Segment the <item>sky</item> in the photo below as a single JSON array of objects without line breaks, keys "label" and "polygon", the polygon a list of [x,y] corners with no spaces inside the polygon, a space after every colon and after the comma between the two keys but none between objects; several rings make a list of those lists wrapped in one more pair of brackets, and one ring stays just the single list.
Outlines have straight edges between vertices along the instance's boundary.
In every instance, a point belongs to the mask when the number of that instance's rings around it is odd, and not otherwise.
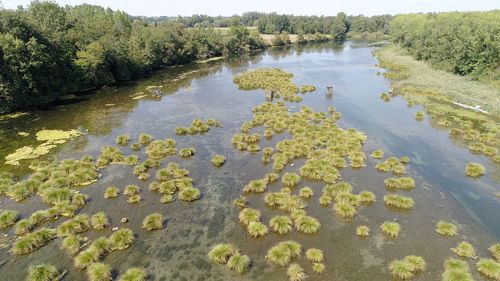
[{"label": "sky", "polygon": [[[280,14],[309,15],[334,15],[338,12],[342,11],[350,15],[362,14],[366,15],[395,14],[399,13],[420,12],[459,11],[484,10],[500,9],[500,0],[243,0],[160,0],[99,0],[54,0],[61,5],[75,5],[86,3],[98,5],[124,11],[132,15],[155,16],[170,16],[199,14],[228,16],[249,11],[270,12],[276,12]],[[0,0],[4,7],[13,9],[20,5],[27,6],[31,0]]]}]

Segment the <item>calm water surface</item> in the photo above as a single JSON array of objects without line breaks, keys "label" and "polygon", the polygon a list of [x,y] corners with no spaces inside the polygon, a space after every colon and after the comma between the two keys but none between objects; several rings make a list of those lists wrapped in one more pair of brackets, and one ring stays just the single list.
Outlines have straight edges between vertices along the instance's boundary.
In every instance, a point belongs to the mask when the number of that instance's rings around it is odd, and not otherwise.
[{"label": "calm water surface", "polygon": [[[197,187],[203,192],[201,200],[191,203],[177,201],[166,205],[160,204],[159,195],[146,190],[149,182],[138,181],[129,167],[115,165],[101,170],[102,178],[96,183],[79,190],[90,196],[90,201],[80,212],[90,214],[103,210],[111,220],[112,226],[120,226],[120,218],[126,216],[131,220],[127,225],[137,234],[137,242],[124,252],[114,252],[104,259],[118,274],[133,266],[145,267],[154,280],[287,280],[285,270],[265,263],[264,255],[271,246],[280,240],[295,239],[305,248],[316,247],[324,250],[326,269],[322,276],[314,274],[309,263],[302,256],[297,260],[310,276],[309,280],[391,280],[387,265],[391,260],[413,254],[424,256],[429,268],[413,280],[440,280],[444,259],[453,255],[450,249],[463,240],[471,242],[481,257],[488,257],[487,247],[500,240],[500,200],[492,194],[499,191],[499,168],[482,156],[472,154],[443,131],[434,126],[432,120],[416,121],[414,116],[419,107],[408,108],[404,99],[397,97],[385,104],[378,95],[389,89],[390,81],[376,74],[381,71],[371,53],[374,49],[362,43],[348,42],[342,46],[328,45],[314,45],[301,48],[274,50],[261,54],[205,64],[176,67],[164,70],[145,80],[103,90],[45,111],[36,111],[15,119],[0,121],[0,160],[21,146],[35,144],[34,133],[42,129],[78,129],[86,134],[63,145],[47,157],[78,158],[87,154],[97,156],[102,145],[112,145],[117,134],[129,134],[135,142],[139,133],[146,132],[158,138],[175,138],[179,148],[194,146],[198,152],[190,160],[168,157],[167,162],[174,161],[189,169]],[[318,235],[306,235],[295,232],[286,236],[271,233],[262,239],[252,239],[238,222],[238,211],[231,202],[241,194],[243,186],[250,180],[260,178],[273,168],[262,164],[259,154],[242,153],[233,149],[229,138],[238,131],[243,122],[252,118],[251,108],[265,101],[263,91],[239,91],[232,81],[233,76],[244,71],[263,67],[278,67],[294,74],[294,82],[299,85],[311,84],[319,88],[316,92],[305,95],[302,103],[287,104],[293,112],[305,104],[320,112],[334,105],[342,114],[340,127],[361,130],[369,136],[363,151],[368,155],[375,149],[383,149],[387,156],[409,156],[411,160],[406,173],[415,178],[418,187],[406,194],[415,199],[415,209],[405,212],[396,212],[385,207],[382,198],[387,192],[382,181],[392,174],[377,172],[374,167],[377,161],[369,158],[364,169],[343,168],[341,177],[352,184],[355,192],[370,190],[376,194],[378,201],[370,206],[360,207],[357,217],[347,224],[336,217],[331,207],[323,208],[317,202],[324,184],[302,180],[301,186],[311,186],[316,193],[308,202],[307,211],[323,224]],[[12,256],[7,249],[0,249],[0,280],[24,280],[29,265],[35,263],[50,263],[69,271],[64,280],[86,280],[85,272],[73,269],[71,256],[60,250],[61,239],[56,240],[28,256]],[[206,256],[211,246],[221,242],[232,242],[253,260],[252,270],[241,277],[229,271],[224,266],[211,264]],[[174,132],[176,126],[188,126],[195,117],[219,119],[224,128],[213,128],[204,135],[177,136]],[[127,204],[124,196],[111,200],[102,199],[106,186],[115,185],[122,189],[128,184],[138,184],[144,201],[136,205]],[[0,209],[16,209],[24,218],[34,211],[48,208],[35,196],[21,203],[15,203],[7,198],[0,198]],[[141,229],[141,221],[146,215],[157,211],[163,213],[168,219],[165,230],[147,232]],[[443,238],[434,231],[435,224],[438,219],[449,220],[458,225],[460,235],[452,238]],[[386,220],[398,220],[403,230],[397,239],[386,239],[377,229]],[[463,174],[465,164],[470,161],[482,163],[487,168],[487,176],[472,181]],[[264,223],[279,212],[265,207],[262,195],[248,195],[249,205],[262,211]],[[225,166],[216,169],[209,162],[212,154],[224,154],[228,160]],[[367,224],[371,229],[370,238],[360,239],[353,233],[360,224]],[[27,164],[16,167],[0,164],[0,169],[11,171],[21,177],[27,173]],[[165,95],[158,99],[149,95],[148,86],[159,86]],[[92,239],[113,233],[109,228],[102,231],[90,231],[85,234]],[[285,136],[276,136],[270,141],[262,140],[261,147],[274,144]],[[326,97],[324,89],[331,84],[335,86],[334,97]],[[281,173],[298,170],[305,160],[299,159],[294,167],[288,167]],[[141,99],[132,99],[140,91],[148,95]],[[2,236],[13,237],[13,231],[3,230]],[[280,183],[269,186],[271,191],[280,190]],[[63,220],[47,223],[47,227],[55,227]],[[18,136],[17,132],[31,132],[29,137]],[[475,280],[484,280],[474,270]],[[143,152],[139,152],[140,159],[145,159]],[[125,154],[133,153],[125,147]]]}]

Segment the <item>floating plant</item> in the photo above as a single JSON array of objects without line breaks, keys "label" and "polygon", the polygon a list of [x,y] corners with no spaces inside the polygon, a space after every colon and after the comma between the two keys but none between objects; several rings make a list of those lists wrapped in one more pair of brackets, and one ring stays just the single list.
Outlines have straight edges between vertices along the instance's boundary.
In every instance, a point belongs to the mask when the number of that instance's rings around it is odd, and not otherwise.
[{"label": "floating plant", "polygon": [[436,225],[436,232],[444,236],[453,236],[457,235],[457,227],[453,224],[445,221],[439,220]]},{"label": "floating plant", "polygon": [[117,136],[115,140],[116,144],[124,146],[128,145],[130,139],[128,135],[121,135]]},{"label": "floating plant", "polygon": [[455,254],[461,257],[470,258],[476,259],[477,257],[476,252],[473,246],[469,243],[465,241],[464,241],[460,243],[456,246],[457,247],[451,249]]},{"label": "floating plant", "polygon": [[380,230],[385,234],[389,236],[394,238],[398,236],[400,232],[401,228],[401,226],[396,222],[385,222],[380,226]]},{"label": "floating plant", "polygon": [[142,132],[139,136],[139,143],[142,145],[146,145],[150,144],[153,139],[153,136],[149,134],[143,133]]},{"label": "floating plant", "polygon": [[356,228],[356,235],[363,238],[369,236],[370,231],[369,227],[365,225],[361,225]]},{"label": "floating plant", "polygon": [[243,274],[247,272],[250,266],[250,258],[246,255],[242,255],[238,253],[235,253],[235,254],[231,256],[227,262],[227,267],[230,269],[235,271],[240,274]]},{"label": "floating plant", "polygon": [[413,208],[414,204],[414,200],[412,198],[400,195],[394,194],[391,194],[384,196],[384,202],[386,206],[402,209],[409,209]]},{"label": "floating plant", "polygon": [[283,235],[289,233],[292,229],[292,220],[287,216],[275,216],[270,220],[269,224],[271,228],[273,231]]},{"label": "floating plant", "polygon": [[500,280],[500,263],[492,259],[480,259],[476,264],[476,268],[478,272],[479,272],[483,275],[494,280]]},{"label": "floating plant", "polygon": [[214,166],[219,167],[223,165],[226,161],[226,158],[222,155],[217,154],[212,157],[211,162]]},{"label": "floating plant", "polygon": [[477,178],[485,174],[485,168],[482,164],[476,163],[468,163],[466,166],[465,170],[465,174],[470,177]]},{"label": "floating plant", "polygon": [[372,152],[371,157],[373,157],[375,159],[382,159],[384,156],[384,152],[381,150],[376,150]]}]

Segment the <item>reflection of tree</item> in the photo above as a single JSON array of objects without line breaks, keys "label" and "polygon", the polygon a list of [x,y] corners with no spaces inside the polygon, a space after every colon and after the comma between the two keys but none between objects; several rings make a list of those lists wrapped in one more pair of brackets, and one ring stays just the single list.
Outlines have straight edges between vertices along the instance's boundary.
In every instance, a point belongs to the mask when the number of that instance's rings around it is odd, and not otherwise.
[{"label": "reflection of tree", "polygon": [[294,50],[294,48],[290,46],[287,46],[283,47],[277,47],[271,48],[268,50],[268,54],[273,58],[278,60],[286,57],[292,54]]}]

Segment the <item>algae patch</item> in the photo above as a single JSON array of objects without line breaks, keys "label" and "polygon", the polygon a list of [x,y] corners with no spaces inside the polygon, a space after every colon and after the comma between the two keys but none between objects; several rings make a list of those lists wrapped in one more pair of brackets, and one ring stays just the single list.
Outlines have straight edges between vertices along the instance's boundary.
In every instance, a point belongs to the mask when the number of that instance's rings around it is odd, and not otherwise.
[{"label": "algae patch", "polygon": [[36,140],[44,142],[35,147],[31,146],[26,146],[19,148],[13,153],[10,154],[5,157],[6,162],[4,163],[11,165],[20,165],[20,160],[34,159],[47,154],[54,148],[56,148],[58,144],[62,144],[66,142],[70,139],[78,136],[82,134],[82,133],[76,130],[70,130],[66,131],[60,130],[41,130],[36,133]]}]

